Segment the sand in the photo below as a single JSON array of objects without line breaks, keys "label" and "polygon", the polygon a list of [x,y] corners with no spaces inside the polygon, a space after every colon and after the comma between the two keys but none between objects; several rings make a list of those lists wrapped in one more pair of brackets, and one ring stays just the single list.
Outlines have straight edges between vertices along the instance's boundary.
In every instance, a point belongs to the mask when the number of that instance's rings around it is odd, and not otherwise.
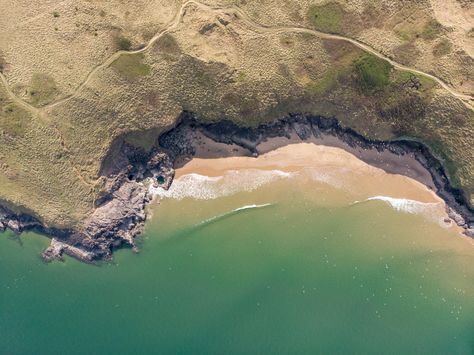
[{"label": "sand", "polygon": [[340,176],[346,181],[351,181],[355,183],[360,191],[376,192],[396,197],[417,200],[423,202],[438,202],[442,201],[434,192],[421,183],[403,175],[390,174],[379,168],[369,165],[350,153],[340,148],[318,145],[311,143],[299,143],[284,146],[263,154],[258,157],[244,157],[240,156],[213,159],[195,158],[176,171],[176,179],[185,174],[195,173],[208,176],[221,176],[226,170],[252,169],[277,170],[288,172],[294,172],[308,167],[312,167],[328,173],[336,172],[344,172],[344,176]]},{"label": "sand", "polygon": [[303,176],[318,176],[310,186],[325,184],[337,189],[342,189],[349,196],[348,200],[361,201],[380,196],[396,199],[402,199],[415,201],[430,205],[433,209],[431,213],[443,227],[460,229],[447,217],[445,203],[434,191],[415,179],[402,175],[389,173],[380,168],[368,164],[342,148],[320,145],[312,143],[297,143],[280,147],[256,157],[242,156],[231,156],[223,158],[194,158],[176,170],[175,181],[186,175],[197,174],[212,177],[222,176],[232,172],[252,169],[263,170],[276,170],[291,173],[297,173]]}]

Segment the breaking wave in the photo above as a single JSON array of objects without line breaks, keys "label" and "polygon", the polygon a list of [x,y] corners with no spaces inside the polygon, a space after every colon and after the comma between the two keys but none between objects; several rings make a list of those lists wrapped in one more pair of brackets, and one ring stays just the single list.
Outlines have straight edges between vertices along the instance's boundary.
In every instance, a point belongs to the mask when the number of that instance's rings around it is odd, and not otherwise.
[{"label": "breaking wave", "polygon": [[414,200],[399,198],[394,198],[386,196],[375,196],[367,199],[366,201],[370,201],[377,200],[383,201],[389,204],[393,208],[398,211],[414,214],[422,213],[431,210],[438,210],[440,206],[440,203],[426,203]]},{"label": "breaking wave", "polygon": [[[423,217],[436,223],[443,227],[450,226],[446,222],[446,212],[442,203],[436,202],[427,203],[409,199],[388,197],[389,196],[374,196],[367,199],[362,202],[375,201],[382,201],[386,203],[391,207],[397,211],[405,213],[422,215]],[[354,204],[360,203],[360,201],[356,201]]]},{"label": "breaking wave", "polygon": [[292,173],[289,173],[277,170],[244,169],[246,170],[229,170],[223,176],[211,177],[193,173],[182,176],[174,181],[169,190],[165,190],[161,188],[150,187],[150,192],[155,196],[180,200],[185,198],[189,198],[201,200],[215,199],[220,197],[232,195],[244,191],[252,191],[262,186],[280,179],[292,177]]},{"label": "breaking wave", "polygon": [[241,212],[246,210],[263,208],[268,207],[274,205],[271,203],[264,203],[266,204],[262,204],[256,205],[258,204],[247,205],[234,209],[230,211],[207,219],[195,225],[195,227],[207,225],[208,224],[216,221],[230,216]]}]

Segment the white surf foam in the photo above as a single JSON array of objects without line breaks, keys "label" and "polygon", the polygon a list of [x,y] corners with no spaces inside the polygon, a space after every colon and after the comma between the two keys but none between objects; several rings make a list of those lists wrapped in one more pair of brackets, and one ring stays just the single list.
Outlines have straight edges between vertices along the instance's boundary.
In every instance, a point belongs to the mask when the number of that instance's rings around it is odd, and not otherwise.
[{"label": "white surf foam", "polygon": [[367,199],[366,201],[370,201],[377,200],[383,201],[389,204],[393,208],[398,211],[414,214],[435,210],[436,210],[440,207],[440,203],[426,203],[414,200],[401,198],[396,198],[385,196],[375,196]]},{"label": "white surf foam", "polygon": [[308,176],[311,180],[325,184],[334,187],[338,189],[346,189],[346,184],[344,178],[349,171],[349,169],[341,168],[337,168],[339,169],[334,168],[330,170],[328,169],[324,169],[313,167],[305,167],[301,172],[306,176]]},{"label": "white surf foam", "polygon": [[201,226],[207,224],[208,224],[217,220],[246,210],[263,208],[268,207],[274,205],[271,203],[264,203],[266,204],[262,204],[256,205],[258,204],[247,205],[234,209],[230,211],[207,219],[197,224],[196,226]]},{"label": "white surf foam", "polygon": [[267,207],[273,205],[270,203],[266,203],[264,204],[256,205],[258,204],[247,205],[237,208],[233,210],[232,211],[232,212],[236,212],[251,209]]},{"label": "white surf foam", "polygon": [[264,185],[280,179],[291,177],[292,173],[276,170],[243,169],[245,170],[229,170],[223,176],[211,177],[193,173],[182,176],[174,181],[169,190],[165,190],[161,188],[150,187],[150,193],[156,196],[180,200],[185,198],[189,198],[201,200],[214,199],[235,194],[244,191],[252,191]]},{"label": "white surf foam", "polygon": [[[397,211],[405,213],[422,215],[423,217],[436,223],[445,228],[451,225],[445,222],[447,217],[446,212],[441,202],[426,203],[410,199],[396,198],[385,196],[373,196],[364,201],[372,201],[377,200],[385,202]],[[356,204],[361,202],[355,202]]]}]

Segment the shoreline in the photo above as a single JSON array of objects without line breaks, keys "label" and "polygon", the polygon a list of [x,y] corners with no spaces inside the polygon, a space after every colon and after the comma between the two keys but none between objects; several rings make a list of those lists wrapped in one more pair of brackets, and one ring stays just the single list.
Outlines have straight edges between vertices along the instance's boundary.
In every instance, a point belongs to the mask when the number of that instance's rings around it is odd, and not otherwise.
[{"label": "shoreline", "polygon": [[[153,193],[159,196],[172,196],[178,199],[185,198],[176,194],[176,184],[194,177],[208,179],[225,189],[225,183],[222,178],[241,186],[234,192],[247,191],[253,191],[254,185],[251,181],[258,177],[260,172],[266,176],[274,172],[275,179],[269,178],[268,183],[283,179],[303,178],[316,184],[323,184],[345,192],[349,199],[354,199],[360,202],[375,196],[384,196],[396,199],[405,199],[427,204],[432,203],[441,204],[445,212],[445,203],[433,190],[422,183],[408,176],[388,173],[382,169],[364,162],[351,153],[341,148],[319,145],[309,141],[304,141],[285,145],[255,157],[235,156],[224,158],[203,158],[195,157],[180,168],[176,169],[174,183],[168,191],[151,189]],[[179,190],[185,192],[185,197],[192,196],[195,192]],[[288,180],[288,184],[294,184],[294,180]],[[267,183],[264,178],[262,185]],[[181,184],[180,189],[186,187]],[[191,188],[198,188],[193,184]],[[223,190],[223,196],[227,196]]]},{"label": "shoreline", "polygon": [[[151,189],[151,193],[156,197],[156,205],[150,208],[151,214],[158,213],[155,209],[163,199],[181,200],[189,198],[202,201],[228,197],[237,193],[250,192],[268,185],[277,183],[280,190],[285,184],[291,189],[301,190],[305,197],[327,205],[327,194],[338,197],[330,202],[331,206],[350,206],[375,200],[383,201],[394,209],[406,213],[421,215],[426,219],[437,224],[443,228],[462,234],[462,229],[454,223],[447,214],[445,202],[431,189],[417,180],[403,175],[388,173],[381,169],[362,161],[354,155],[341,148],[318,145],[308,141],[285,145],[255,157],[241,156],[234,156],[223,158],[199,158],[195,157],[176,170],[174,182],[168,191]],[[273,200],[271,194],[266,199],[255,202],[251,199],[246,202],[250,204]],[[268,192],[273,188],[267,188]]]},{"label": "shoreline", "polygon": [[398,174],[413,178],[434,191],[447,204],[449,217],[458,225],[464,229],[467,236],[474,238],[474,211],[465,198],[461,190],[452,187],[441,162],[421,143],[409,140],[381,141],[369,140],[351,129],[342,127],[336,119],[311,115],[297,114],[252,128],[241,127],[229,122],[201,123],[191,114],[185,114],[182,120],[175,128],[160,136],[160,144],[175,162],[175,168],[180,167],[192,158],[210,158],[236,156],[257,156],[289,144],[301,142],[312,142],[316,144],[341,148],[367,163],[392,174]]},{"label": "shoreline", "polygon": [[146,206],[152,201],[144,182],[151,179],[153,186],[169,188],[174,178],[175,170],[193,158],[209,159],[241,156],[248,157],[257,157],[281,147],[296,143],[314,143],[318,145],[340,148],[366,163],[391,174],[398,174],[414,179],[431,189],[446,205],[449,218],[462,228],[466,236],[474,238],[474,210],[469,204],[460,190],[453,188],[440,161],[421,143],[407,140],[385,141],[371,141],[350,129],[341,127],[336,119],[310,115],[291,115],[285,118],[251,128],[242,127],[228,121],[213,123],[199,122],[193,114],[184,112],[175,127],[160,135],[154,148],[148,152],[131,146],[121,137],[114,142],[102,164],[101,175],[106,178],[106,192],[97,200],[95,209],[78,230],[65,230],[49,228],[36,219],[25,214],[17,214],[0,205],[0,230],[9,229],[17,233],[33,229],[52,238],[51,246],[43,253],[44,260],[62,259],[62,255],[66,254],[88,263],[112,259],[113,250],[123,247],[136,248],[135,237],[141,233],[147,217]]}]

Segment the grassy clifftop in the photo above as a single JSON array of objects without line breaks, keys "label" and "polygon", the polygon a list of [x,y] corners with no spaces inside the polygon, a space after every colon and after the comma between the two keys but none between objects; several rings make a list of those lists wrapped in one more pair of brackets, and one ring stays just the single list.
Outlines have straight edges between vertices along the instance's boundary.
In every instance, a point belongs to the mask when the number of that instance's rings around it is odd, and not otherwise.
[{"label": "grassy clifftop", "polygon": [[[144,50],[137,53],[132,40],[127,53],[123,53],[95,69],[78,91],[71,90],[72,97],[53,105],[47,105],[65,94],[64,88],[68,81],[55,79],[44,69],[36,76],[34,96],[29,88],[23,98],[39,109],[32,111],[15,103],[2,85],[0,92],[0,162],[3,167],[0,173],[0,200],[36,215],[49,225],[63,227],[76,226],[93,210],[94,202],[103,186],[103,179],[99,176],[101,163],[115,138],[127,134],[129,142],[141,147],[149,147],[161,132],[174,125],[179,114],[184,110],[195,112],[202,120],[212,121],[228,119],[242,125],[253,125],[281,117],[293,112],[306,112],[337,118],[344,124],[373,139],[393,139],[406,136],[426,142],[443,160],[454,183],[463,188],[469,198],[474,195],[474,113],[453,96],[426,77],[398,70],[387,62],[347,42],[294,31],[268,31],[250,24],[236,13],[190,4],[174,27]],[[339,5],[327,8],[322,5],[311,15],[320,19],[312,25],[329,32],[345,31],[344,19],[351,10]],[[9,57],[2,69],[8,78],[15,77],[16,63]],[[434,30],[425,30],[428,37],[435,36]],[[250,3],[241,7],[248,9]]]}]

